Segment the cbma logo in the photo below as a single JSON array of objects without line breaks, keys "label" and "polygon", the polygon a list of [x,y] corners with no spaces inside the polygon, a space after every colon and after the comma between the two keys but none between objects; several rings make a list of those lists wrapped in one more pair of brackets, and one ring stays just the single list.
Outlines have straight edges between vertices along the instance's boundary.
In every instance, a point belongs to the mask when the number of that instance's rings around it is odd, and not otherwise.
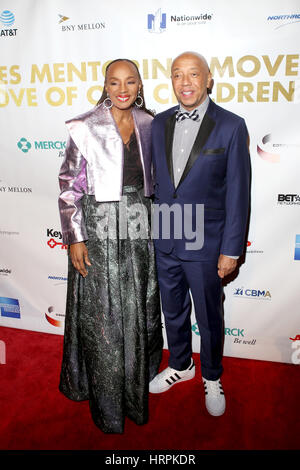
[{"label": "cbma logo", "polygon": [[234,294],[234,296],[239,297],[243,297],[259,299],[271,300],[271,294],[269,290],[249,289],[240,288],[236,288]]},{"label": "cbma logo", "polygon": [[154,33],[160,33],[165,31],[166,29],[166,13],[161,13],[161,9],[158,9],[155,14],[148,14],[148,20],[147,27],[149,32]]}]

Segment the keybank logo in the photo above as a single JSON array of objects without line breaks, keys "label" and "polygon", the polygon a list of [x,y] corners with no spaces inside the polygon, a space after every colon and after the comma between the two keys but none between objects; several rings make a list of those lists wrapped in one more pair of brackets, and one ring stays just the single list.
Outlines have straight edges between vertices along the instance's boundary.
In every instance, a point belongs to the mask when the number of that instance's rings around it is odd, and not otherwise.
[{"label": "keybank logo", "polygon": [[[66,141],[52,141],[46,140],[48,141],[34,141],[34,149],[37,150],[65,150],[66,146]],[[17,145],[20,150],[25,153],[26,153],[32,148],[32,144],[25,138],[23,137],[18,141]]]},{"label": "keybank logo", "polygon": [[235,291],[233,295],[236,297],[243,298],[247,298],[263,300],[271,300],[271,294],[269,290],[263,289],[264,290],[257,289],[253,289],[247,288],[246,290],[243,286],[242,288],[235,288]]},{"label": "keybank logo", "polygon": [[161,33],[165,31],[166,31],[166,13],[161,13],[161,9],[158,9],[155,14],[148,14],[148,20],[147,27],[149,32],[154,33]]}]

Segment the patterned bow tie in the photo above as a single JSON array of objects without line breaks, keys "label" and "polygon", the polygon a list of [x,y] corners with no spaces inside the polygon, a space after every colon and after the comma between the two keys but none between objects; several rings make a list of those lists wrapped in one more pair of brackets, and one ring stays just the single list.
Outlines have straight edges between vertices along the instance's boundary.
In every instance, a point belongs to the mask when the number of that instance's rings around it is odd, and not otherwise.
[{"label": "patterned bow tie", "polygon": [[199,114],[197,109],[195,109],[191,112],[182,112],[179,110],[177,111],[176,118],[177,122],[180,122],[186,119],[191,119],[194,121],[200,120],[199,119]]}]

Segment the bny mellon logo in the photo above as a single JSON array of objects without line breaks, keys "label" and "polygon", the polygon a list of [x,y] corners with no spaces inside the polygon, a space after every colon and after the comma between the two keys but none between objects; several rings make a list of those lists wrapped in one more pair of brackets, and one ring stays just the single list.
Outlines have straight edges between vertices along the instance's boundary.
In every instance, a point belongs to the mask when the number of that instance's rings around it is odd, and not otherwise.
[{"label": "bny mellon logo", "polygon": [[70,18],[63,15],[59,15],[61,14],[57,15],[60,17],[59,24],[70,19]]}]

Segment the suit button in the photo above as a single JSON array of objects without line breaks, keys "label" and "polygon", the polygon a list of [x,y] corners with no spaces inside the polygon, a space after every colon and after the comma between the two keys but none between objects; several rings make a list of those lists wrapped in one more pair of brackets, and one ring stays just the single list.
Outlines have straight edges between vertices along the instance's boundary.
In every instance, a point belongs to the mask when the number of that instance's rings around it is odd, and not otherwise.
[{"label": "suit button", "polygon": [[177,194],[175,192],[173,195],[174,200],[175,199],[177,198]]}]

